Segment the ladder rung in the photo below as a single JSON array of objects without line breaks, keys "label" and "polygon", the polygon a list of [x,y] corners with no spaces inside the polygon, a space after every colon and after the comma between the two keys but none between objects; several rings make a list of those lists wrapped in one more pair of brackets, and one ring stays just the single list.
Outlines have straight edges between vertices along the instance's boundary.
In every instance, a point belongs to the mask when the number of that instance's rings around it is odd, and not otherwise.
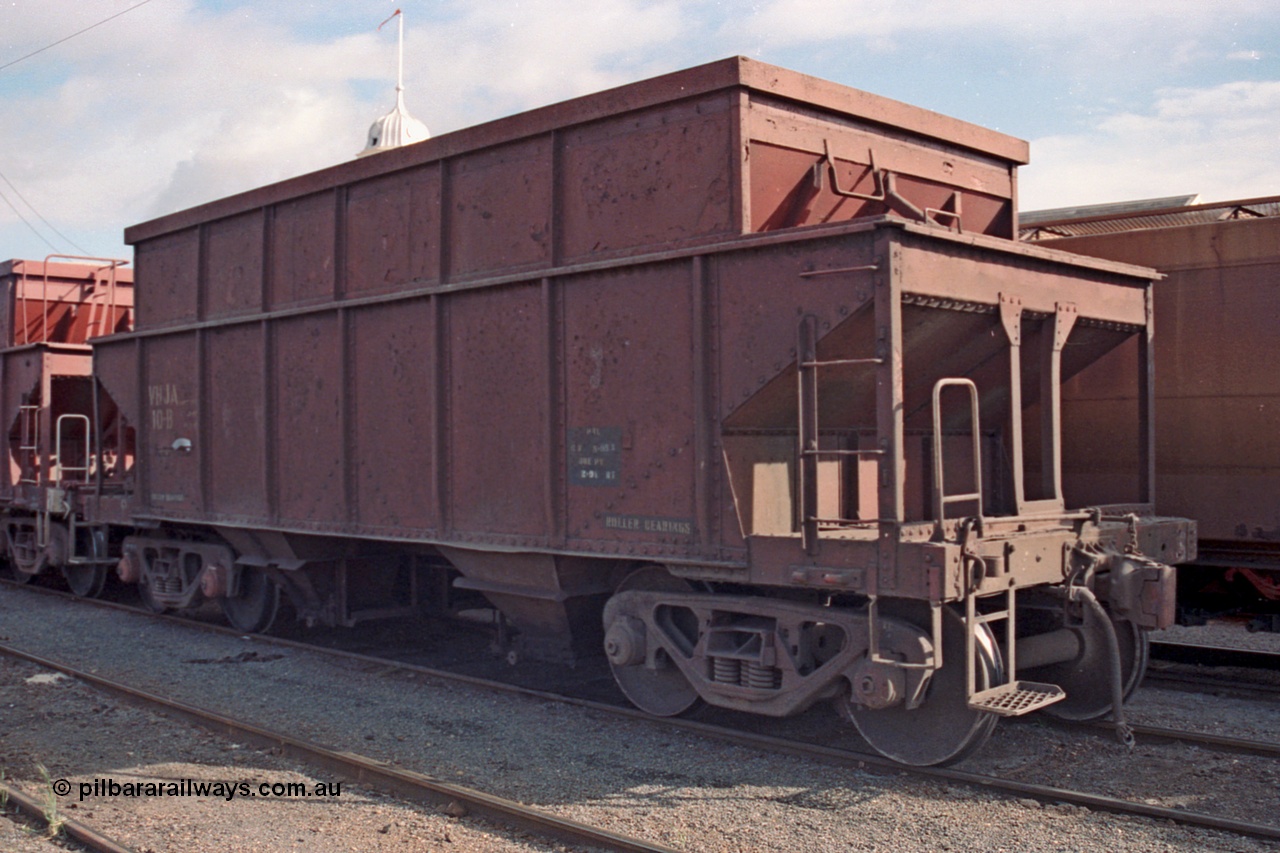
[{"label": "ladder rung", "polygon": [[977,500],[982,496],[978,493],[968,493],[964,494],[958,494],[941,497],[944,504],[948,503],[973,500]]},{"label": "ladder rung", "polygon": [[879,523],[880,519],[855,519],[833,518],[824,518],[809,516],[805,521],[821,524],[856,525],[870,526]]},{"label": "ladder rung", "polygon": [[877,449],[854,450],[836,449],[803,449],[800,454],[807,456],[860,456],[883,455],[884,451]]},{"label": "ladder rung", "polygon": [[884,363],[884,359],[876,358],[868,358],[864,359],[838,359],[818,361],[806,361],[799,364],[800,368],[813,368],[825,366],[850,365],[873,364],[879,365]]}]

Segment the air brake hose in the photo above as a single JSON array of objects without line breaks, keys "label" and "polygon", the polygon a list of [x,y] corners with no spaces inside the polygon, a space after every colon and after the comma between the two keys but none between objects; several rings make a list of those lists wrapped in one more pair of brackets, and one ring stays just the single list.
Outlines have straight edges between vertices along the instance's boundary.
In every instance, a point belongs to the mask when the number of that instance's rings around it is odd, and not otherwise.
[{"label": "air brake hose", "polygon": [[1102,632],[1106,642],[1108,655],[1110,662],[1110,686],[1112,697],[1113,717],[1117,739],[1132,752],[1135,746],[1134,735],[1125,718],[1123,707],[1124,694],[1122,668],[1119,645],[1114,626],[1109,616],[1092,591],[1085,586],[1071,586],[1069,595],[1074,599],[1082,600],[1096,616],[1103,626]]}]

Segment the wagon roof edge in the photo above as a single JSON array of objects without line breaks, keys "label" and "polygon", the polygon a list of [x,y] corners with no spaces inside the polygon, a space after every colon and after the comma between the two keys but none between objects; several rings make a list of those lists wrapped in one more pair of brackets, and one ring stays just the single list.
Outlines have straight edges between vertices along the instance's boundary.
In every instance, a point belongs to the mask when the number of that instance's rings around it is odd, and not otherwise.
[{"label": "wagon roof edge", "polygon": [[1013,166],[1029,163],[1029,145],[1025,141],[982,126],[841,84],[740,56],[736,56],[576,97],[467,127],[364,158],[344,161],[304,174],[179,210],[125,228],[124,243],[131,244],[247,211],[333,189],[340,186],[561,129],[735,87],[815,107],[825,111],[905,131],[1002,160]]},{"label": "wagon roof edge", "polygon": [[1164,274],[1152,267],[1079,254],[1065,249],[1054,248],[1038,243],[1031,243],[979,234],[960,233],[936,227],[905,221],[893,222],[908,231],[954,242],[1047,262],[1126,276],[1145,281],[1156,281],[1166,278]]}]

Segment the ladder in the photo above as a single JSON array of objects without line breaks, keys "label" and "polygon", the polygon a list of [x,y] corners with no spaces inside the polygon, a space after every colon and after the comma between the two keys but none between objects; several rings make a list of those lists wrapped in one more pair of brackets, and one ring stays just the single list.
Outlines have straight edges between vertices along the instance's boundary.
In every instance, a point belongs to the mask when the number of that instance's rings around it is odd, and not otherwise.
[{"label": "ladder", "polygon": [[[969,708],[1006,716],[1021,716],[1064,699],[1066,694],[1058,685],[1016,680],[1016,590],[1011,586],[983,597],[972,589],[965,595],[966,655],[966,688]],[[972,502],[977,504],[973,524],[961,524],[966,540],[976,530],[981,537],[983,513],[981,438],[978,395],[975,383],[967,378],[942,378],[935,383],[932,395],[934,495],[934,519],[940,536],[945,538],[946,508],[951,503]],[[967,389],[972,433],[973,491],[948,495],[946,491],[941,399],[942,391],[950,386]],[[998,622],[1004,623],[1007,678],[1005,683],[977,690],[978,633],[981,627]],[[983,613],[977,613],[977,598],[1004,596],[1003,606]]]},{"label": "ladder", "polygon": [[882,358],[859,358],[819,360],[817,354],[817,318],[808,314],[800,321],[797,354],[798,380],[798,415],[800,484],[800,524],[803,547],[808,555],[817,555],[820,526],[841,526],[855,523],[874,524],[876,519],[821,518],[818,511],[819,497],[818,481],[819,461],[824,458],[881,457],[885,454],[881,449],[820,449],[818,413],[818,370],[825,367],[868,365],[883,365]]},{"label": "ladder", "polygon": [[38,475],[40,451],[40,406],[25,404],[19,407],[20,430],[19,447],[20,472],[19,483],[38,484]]},{"label": "ladder", "polygon": [[[1012,587],[992,595],[1003,595],[1005,600],[1002,608],[979,614],[976,609],[977,593],[966,594],[966,646],[968,707],[1002,716],[1020,716],[1050,705],[1065,698],[1065,692],[1059,685],[1016,680],[1016,626],[1015,589]],[[976,681],[977,630],[979,626],[1004,621],[1007,682],[978,691]]]}]

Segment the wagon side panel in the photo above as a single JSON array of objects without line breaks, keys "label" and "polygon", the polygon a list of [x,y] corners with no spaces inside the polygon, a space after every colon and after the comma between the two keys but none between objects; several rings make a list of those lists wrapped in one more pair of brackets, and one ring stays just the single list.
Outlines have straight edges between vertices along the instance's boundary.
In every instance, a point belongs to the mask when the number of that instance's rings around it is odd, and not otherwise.
[{"label": "wagon side panel", "polygon": [[438,279],[441,256],[440,236],[441,204],[440,164],[434,163],[353,184],[346,192],[345,225],[345,269],[344,292],[352,297],[396,291],[409,283],[428,284]]},{"label": "wagon side panel", "polygon": [[688,264],[656,264],[574,279],[565,290],[566,463],[569,535],[580,542],[657,543],[687,551],[699,535],[694,489],[699,409],[695,393],[694,293]]},{"label": "wagon side panel", "polygon": [[290,308],[326,302],[333,299],[336,273],[335,233],[336,223],[336,205],[334,191],[310,194],[283,202],[272,207],[270,225],[270,275],[268,285],[268,308]]},{"label": "wagon side panel", "polygon": [[264,210],[257,210],[212,223],[206,227],[205,245],[201,251],[204,279],[201,285],[202,313],[205,319],[218,319],[248,315],[261,310],[263,303],[263,284]]},{"label": "wagon side panel", "polygon": [[735,114],[729,94],[719,92],[688,102],[605,119],[560,134],[560,216],[556,219],[564,261],[572,261],[626,249],[663,248],[734,231],[736,223],[733,211],[735,173],[731,159]]},{"label": "wagon side panel", "polygon": [[[1229,268],[1175,271],[1159,286],[1156,315],[1160,433],[1161,510],[1197,518],[1202,539],[1280,541],[1280,508],[1273,499],[1280,491],[1280,356],[1276,328],[1280,299],[1274,289],[1280,258],[1269,263]],[[1280,222],[1271,221],[1273,234],[1280,240]]]},{"label": "wagon side panel", "polygon": [[448,161],[447,191],[442,203],[447,215],[447,274],[464,278],[484,273],[513,272],[548,267],[552,260],[552,137],[545,135],[475,152]]},{"label": "wagon side panel", "polygon": [[436,297],[382,306],[372,306],[352,314],[349,362],[351,440],[355,506],[361,528],[369,530],[432,531],[439,527],[436,451],[438,378]]},{"label": "wagon side panel", "polygon": [[1270,543],[1280,537],[1280,512],[1272,498],[1280,489],[1280,355],[1274,327],[1280,304],[1274,285],[1280,264],[1275,248],[1280,240],[1280,218],[1266,217],[1047,241],[1046,245],[1110,259],[1149,264],[1167,275],[1154,286],[1157,419],[1157,498],[1160,512],[1196,518],[1202,541]]},{"label": "wagon side panel", "polygon": [[196,320],[198,313],[198,277],[200,242],[198,228],[189,228],[158,237],[138,245],[135,250],[136,280],[140,285],[137,295],[138,308],[136,325],[139,329],[173,325]]},{"label": "wagon side panel", "polygon": [[210,458],[209,467],[211,511],[219,515],[239,518],[268,519],[270,512],[266,499],[266,392],[267,388],[265,338],[260,324],[233,326],[212,331],[206,338],[209,426],[206,451]]},{"label": "wagon side panel", "polygon": [[546,319],[540,285],[527,283],[453,294],[448,300],[448,398],[442,402],[448,434],[447,491],[452,528],[464,542],[469,536],[491,541],[505,537],[527,540],[547,535],[547,485],[551,472],[550,441],[546,431],[548,396]]},{"label": "wagon side panel", "polygon": [[270,421],[277,457],[277,505],[281,519],[323,529],[348,520],[344,471],[347,457],[343,437],[342,376],[342,330],[336,313],[323,313],[282,320],[273,325],[273,349],[267,360],[273,363],[274,419]]},{"label": "wagon side panel", "polygon": [[22,407],[41,393],[42,375],[45,361],[42,353],[34,349],[7,350],[0,355],[0,379],[4,383],[0,390],[0,419],[3,423],[7,465],[7,472],[0,484],[0,499],[7,501],[16,497],[20,480],[30,473],[32,460],[24,459],[23,445],[32,442],[28,436],[34,421],[29,419],[25,435],[22,420]]},{"label": "wagon side panel", "polygon": [[141,349],[142,367],[140,372],[142,420],[139,430],[139,454],[143,475],[139,484],[140,504],[155,513],[188,515],[202,511],[202,459],[205,449],[200,439],[201,408],[197,332],[184,332],[146,339]]}]

